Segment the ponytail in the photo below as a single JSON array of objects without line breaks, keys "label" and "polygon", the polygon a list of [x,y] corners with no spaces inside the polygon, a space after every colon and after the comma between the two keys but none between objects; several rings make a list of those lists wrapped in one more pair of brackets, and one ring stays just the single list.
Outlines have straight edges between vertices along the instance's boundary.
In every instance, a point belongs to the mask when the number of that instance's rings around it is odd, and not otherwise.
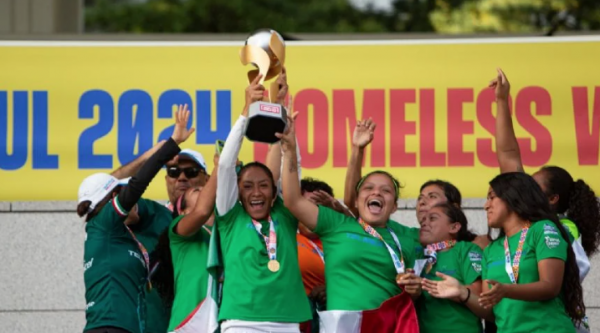
[{"label": "ponytail", "polygon": [[593,190],[581,179],[575,181],[572,177],[565,169],[554,166],[542,167],[541,171],[546,175],[545,179],[546,195],[550,198],[556,195],[558,196],[558,201],[553,207],[556,213],[565,215],[574,222],[577,227],[582,238],[582,246],[588,256],[596,253],[600,244],[600,204]]},{"label": "ponytail", "polygon": [[568,218],[572,220],[579,230],[582,240],[582,246],[588,256],[589,257],[596,253],[600,244],[600,204],[594,192],[584,181],[580,179],[575,182],[572,188],[567,214]]}]

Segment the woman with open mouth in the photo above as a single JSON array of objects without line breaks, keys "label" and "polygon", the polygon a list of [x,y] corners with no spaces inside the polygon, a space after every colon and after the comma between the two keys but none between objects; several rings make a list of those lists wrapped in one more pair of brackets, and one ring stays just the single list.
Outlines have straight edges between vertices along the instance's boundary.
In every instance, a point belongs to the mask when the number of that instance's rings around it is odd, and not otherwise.
[{"label": "woman with open mouth", "polygon": [[[345,184],[344,203],[355,215],[357,212],[355,205],[356,199],[356,192],[354,188],[355,184],[361,179],[364,150],[372,141],[374,132],[376,125],[370,118],[366,120],[357,122],[353,135],[351,156],[348,165]],[[420,194],[416,203],[416,217],[419,224],[420,224],[430,208],[437,204],[446,203],[461,207],[462,196],[458,188],[451,183],[443,180],[436,179],[425,182],[420,189]],[[410,237],[418,243],[419,241],[419,227],[409,227],[400,223],[400,234]],[[490,243],[488,235],[476,235],[473,241],[483,249]]]},{"label": "woman with open mouth", "polygon": [[[418,298],[420,291],[420,284],[417,276],[410,271],[414,264],[416,244],[413,240],[402,235],[399,224],[389,221],[390,215],[397,210],[396,200],[399,194],[399,182],[385,171],[375,171],[365,176],[356,186],[357,196],[358,220],[323,206],[318,206],[302,196],[298,176],[295,133],[293,119],[288,119],[288,128],[285,133],[278,133],[284,153],[282,176],[282,187],[285,205],[305,226],[319,236],[324,247],[326,281],[334,281],[326,284],[327,303],[325,312],[320,313],[323,332],[353,332],[345,326],[353,320],[348,317],[339,316],[340,312],[334,310],[346,310],[349,316],[355,316],[363,310],[375,310],[388,300],[386,309],[398,306],[413,306],[408,297]],[[416,318],[401,319],[397,316],[392,316],[394,323],[377,322],[376,325],[393,326],[399,322],[403,325],[413,325],[416,332]],[[380,328],[371,326],[369,332],[387,332]],[[362,313],[363,325],[366,313]]]},{"label": "woman with open mouth", "polygon": [[298,261],[296,237],[298,221],[284,206],[277,189],[271,171],[264,164],[257,162],[245,164],[236,175],[236,163],[242,142],[250,104],[262,100],[264,88],[259,82],[261,74],[246,88],[246,105],[243,112],[229,133],[220,157],[218,169],[216,201],[216,230],[219,234],[224,266],[224,280],[222,300],[219,315],[222,333],[252,332],[299,333],[299,323],[311,320],[311,312],[302,281]]}]

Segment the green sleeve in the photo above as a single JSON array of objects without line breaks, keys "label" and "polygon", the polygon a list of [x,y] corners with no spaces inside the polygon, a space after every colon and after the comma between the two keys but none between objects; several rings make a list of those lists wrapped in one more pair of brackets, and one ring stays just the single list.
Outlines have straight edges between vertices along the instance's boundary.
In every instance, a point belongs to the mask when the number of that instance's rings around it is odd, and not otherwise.
[{"label": "green sleeve", "polygon": [[125,229],[124,222],[127,217],[128,212],[123,209],[118,202],[118,195],[116,197],[107,202],[101,209],[96,216],[95,216],[88,222],[94,225],[100,229],[105,231],[109,233],[120,233]]},{"label": "green sleeve", "polygon": [[415,262],[417,258],[417,254],[415,250],[416,245],[413,239],[409,237],[403,236],[399,236],[398,239],[402,248],[402,252],[403,258],[405,262],[405,266],[408,268],[414,268]]},{"label": "green sleeve", "polygon": [[298,222],[298,220],[284,205],[282,198],[278,195],[273,206],[272,211],[277,213],[283,216],[286,221],[289,221],[297,226]]},{"label": "green sleeve", "polygon": [[185,215],[181,215],[172,220],[169,226],[169,237],[170,243],[179,243],[193,241],[202,241],[202,229],[195,233],[191,235],[187,236],[183,236],[176,233],[175,229],[177,225],[182,219]]},{"label": "green sleeve", "polygon": [[155,201],[142,198],[137,202],[138,210],[138,215],[140,219],[138,229],[144,229],[149,227],[153,224],[158,222],[156,221],[164,222],[164,228],[166,228],[168,221],[172,221],[171,212],[169,209]]},{"label": "green sleeve", "polygon": [[483,280],[487,279],[487,258],[489,258],[490,247],[494,244],[492,243],[487,246],[483,252],[483,257],[481,263],[481,276]]},{"label": "green sleeve", "polygon": [[559,231],[552,221],[544,220],[532,224],[530,231],[532,234],[531,240],[535,243],[529,245],[535,248],[536,256],[536,260],[539,261],[550,258],[557,258],[566,261],[567,257],[567,248],[569,245],[567,241],[563,239]]},{"label": "green sleeve", "polygon": [[579,239],[580,234],[578,229],[575,223],[572,221],[568,219],[561,219],[560,221],[566,228],[569,232],[568,236],[570,237],[569,242],[571,243],[575,240]]},{"label": "green sleeve", "polygon": [[389,221],[393,223],[398,226],[398,228],[394,228],[398,235],[403,235],[408,237],[412,239],[416,242],[418,243],[420,242],[419,238],[420,228],[416,227],[410,227],[406,226],[399,222],[392,220]]},{"label": "green sleeve", "polygon": [[482,269],[483,256],[483,252],[480,247],[472,243],[468,242],[460,242],[463,249],[462,253],[458,252],[459,258],[457,259],[463,262],[458,266],[461,267],[461,271],[462,281],[464,285],[469,285],[478,280],[481,279]]},{"label": "green sleeve", "polygon": [[351,218],[341,213],[335,211],[327,207],[322,206],[318,206],[319,211],[317,221],[317,226],[314,231],[318,235],[321,237],[326,237],[326,236],[336,232],[337,229],[342,225],[348,222],[355,221]]},{"label": "green sleeve", "polygon": [[229,230],[231,226],[244,211],[242,204],[238,201],[233,207],[233,208],[223,215],[219,215],[216,205],[214,209],[215,216],[215,220],[216,224],[221,231],[225,231]]}]

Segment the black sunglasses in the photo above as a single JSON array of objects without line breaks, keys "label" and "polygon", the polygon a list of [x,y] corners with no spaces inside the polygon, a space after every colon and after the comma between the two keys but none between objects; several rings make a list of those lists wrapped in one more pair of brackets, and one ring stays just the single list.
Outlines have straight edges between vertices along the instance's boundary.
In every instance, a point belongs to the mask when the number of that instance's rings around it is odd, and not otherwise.
[{"label": "black sunglasses", "polygon": [[200,173],[206,174],[206,171],[204,169],[196,167],[189,167],[181,169],[182,168],[176,167],[171,167],[167,168],[167,175],[172,178],[178,178],[181,174],[183,172],[186,178],[190,179],[193,178],[197,177]]}]

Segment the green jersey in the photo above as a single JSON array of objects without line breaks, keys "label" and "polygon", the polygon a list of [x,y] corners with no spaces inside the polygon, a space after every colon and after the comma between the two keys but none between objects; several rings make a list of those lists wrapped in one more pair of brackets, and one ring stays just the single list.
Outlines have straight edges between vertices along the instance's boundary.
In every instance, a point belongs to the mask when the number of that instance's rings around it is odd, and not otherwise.
[{"label": "green jersey", "polygon": [[108,326],[120,328],[133,333],[143,333],[145,321],[145,293],[147,278],[146,264],[137,243],[132,237],[123,223],[127,215],[120,215],[123,209],[118,208],[118,196],[104,206],[96,216],[86,223],[86,238],[84,246],[84,281],[86,289],[86,325],[84,331],[95,328]]},{"label": "green jersey", "polygon": [[418,244],[419,244],[420,240],[419,238],[420,228],[416,227],[409,227],[404,225],[399,222],[393,221],[399,224],[398,232],[397,236],[404,236],[411,239]]},{"label": "green jersey", "polygon": [[[421,333],[437,332],[442,333],[447,332],[482,333],[482,322],[466,305],[455,302],[451,300],[432,297],[428,292],[424,291],[416,303],[416,307]],[[420,276],[437,282],[442,279],[436,276],[437,271],[456,278],[462,285],[469,285],[476,281],[481,279],[481,272],[482,250],[475,244],[468,242],[457,242],[455,246],[445,251],[437,252],[437,261],[428,273],[424,269]]]},{"label": "green jersey", "polygon": [[[378,308],[384,301],[401,293],[402,289],[396,283],[397,272],[388,249],[381,240],[367,233],[356,220],[352,218],[320,205],[317,226],[314,232],[318,234],[322,243],[325,256],[325,280],[334,282],[326,284],[327,300],[327,310],[366,310]],[[414,266],[416,244],[412,239],[403,235],[403,226],[390,220],[387,225],[398,237],[402,250],[401,255],[388,228],[374,228],[395,253],[403,258],[405,267],[410,268]]]},{"label": "green jersey", "polygon": [[208,273],[206,269],[208,254],[208,245],[210,241],[210,233],[204,227],[194,234],[190,236],[184,236],[178,235],[174,230],[183,217],[182,215],[173,220],[169,228],[169,236],[174,274],[175,297],[173,303],[168,331],[171,332],[178,326],[196,309],[206,296],[208,279]]},{"label": "green jersey", "polygon": [[[153,252],[157,246],[159,237],[168,227],[172,219],[170,210],[164,206],[152,200],[140,199],[137,203],[140,222],[129,227],[135,234],[138,240],[142,243],[149,253]],[[146,333],[162,333],[166,332],[169,321],[169,309],[166,308],[156,288],[146,294],[146,310],[147,314],[146,321]]]},{"label": "green jersey", "polygon": [[[304,290],[299,267],[296,237],[298,221],[283,204],[282,200],[278,196],[271,210],[271,217],[274,223],[277,242],[276,257],[280,264],[280,269],[276,272],[271,272],[267,266],[269,259],[265,242],[263,236],[259,235],[250,217],[238,201],[229,212],[221,216],[217,215],[216,221],[219,233],[224,264],[224,280],[222,302],[219,314],[219,320],[233,319],[237,320],[299,323],[312,319],[309,303]],[[260,221],[262,235],[269,235],[269,221]]]},{"label": "green jersey", "polygon": [[[533,302],[517,300],[506,298],[502,299],[493,309],[499,333],[564,332],[575,332],[574,326],[566,311],[560,295],[549,300]],[[561,235],[554,224],[548,220],[542,220],[532,224],[527,234],[523,247],[519,268],[519,273],[517,283],[522,284],[533,283],[539,281],[538,263],[545,259],[553,258],[566,261],[568,243]],[[495,280],[501,283],[510,284],[510,279],[505,268],[505,261],[504,236],[492,242],[484,251],[484,259],[482,263],[482,275],[483,279]],[[519,232],[508,238],[512,264],[517,249],[521,232]]]}]

